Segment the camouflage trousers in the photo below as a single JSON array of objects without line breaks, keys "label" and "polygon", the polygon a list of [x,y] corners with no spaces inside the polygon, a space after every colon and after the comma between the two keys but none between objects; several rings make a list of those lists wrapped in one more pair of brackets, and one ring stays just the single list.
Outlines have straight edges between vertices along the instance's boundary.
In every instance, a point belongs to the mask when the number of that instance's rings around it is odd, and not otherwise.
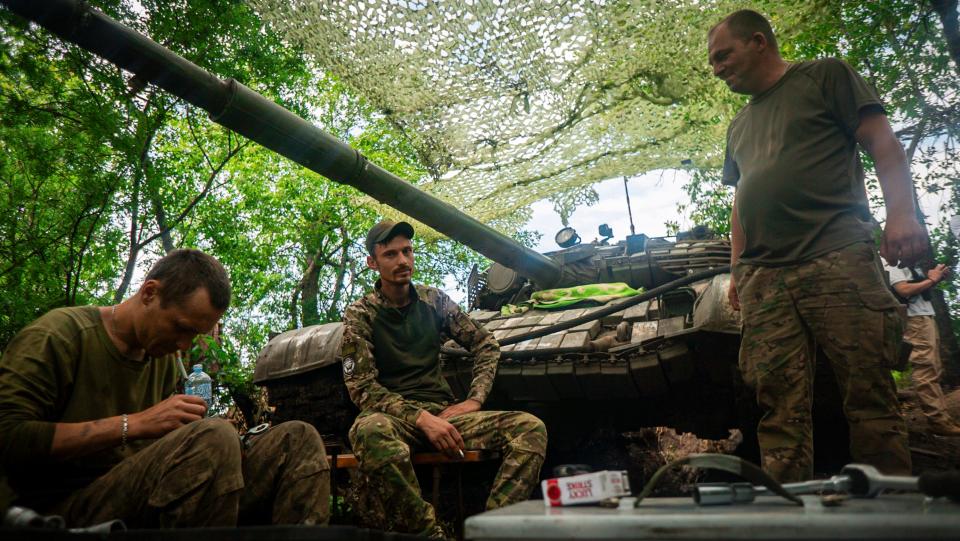
[{"label": "camouflage trousers", "polygon": [[907,318],[907,324],[904,339],[913,345],[910,356],[911,378],[921,408],[930,424],[939,427],[950,427],[955,423],[948,412],[943,392],[939,382],[942,370],[939,348],[939,335],[935,320],[932,316],[912,316]]},{"label": "camouflage trousers", "polygon": [[204,419],[177,429],[120,463],[88,486],[74,493],[51,511],[64,516],[69,526],[85,526],[120,518],[131,528],[225,526],[260,523],[287,524],[326,524],[329,518],[329,466],[322,441],[313,426],[298,421],[283,423],[251,439],[247,450],[242,448],[236,429],[223,419]]},{"label": "camouflage trousers", "polygon": [[855,462],[871,464],[887,474],[911,474],[911,461],[907,446],[907,435],[890,370],[898,361],[903,325],[899,304],[886,287],[881,274],[878,255],[870,244],[858,243],[802,264],[780,267],[765,267],[740,263],[733,269],[742,308],[743,328],[739,363],[745,382],[754,388],[763,414],[758,429],[763,468],[781,483],[805,480],[813,476],[813,450],[812,403],[816,345],[822,347],[834,371],[843,400],[843,408],[850,430],[850,450]]},{"label": "camouflage trousers", "polygon": [[[436,529],[436,516],[434,508],[422,498],[418,482],[411,461],[411,449],[432,450],[431,444],[416,426],[398,418],[375,412],[362,412],[350,429],[349,438],[361,470],[377,493],[375,497],[385,504],[384,509],[392,509],[398,520],[393,521],[396,530],[429,535]],[[449,419],[450,423],[458,430],[467,449],[497,450],[502,454],[502,462],[486,503],[487,510],[526,500],[539,480],[539,472],[546,453],[547,435],[544,424],[536,417],[525,412],[509,411],[478,411]],[[429,403],[419,403],[421,407],[434,414],[439,414],[445,406]]]}]

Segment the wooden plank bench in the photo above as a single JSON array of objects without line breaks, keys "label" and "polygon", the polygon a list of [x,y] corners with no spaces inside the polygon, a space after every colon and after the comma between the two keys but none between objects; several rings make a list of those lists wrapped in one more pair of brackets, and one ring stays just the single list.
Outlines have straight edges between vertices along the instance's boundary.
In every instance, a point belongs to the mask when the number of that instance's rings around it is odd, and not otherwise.
[{"label": "wooden plank bench", "polygon": [[[451,457],[443,453],[437,452],[423,452],[413,454],[412,459],[413,464],[418,465],[429,465],[456,464],[474,462],[480,462],[500,457],[496,451],[484,450],[464,450],[464,458],[456,457]],[[352,469],[358,467],[358,460],[354,454],[338,454],[329,456],[328,459],[331,463],[331,468],[334,467],[333,460],[336,460],[336,468],[341,469]]]},{"label": "wooden plank bench", "polygon": [[[432,485],[431,502],[435,509],[438,507],[439,502],[441,471],[443,467],[454,467],[456,474],[456,483],[458,499],[457,515],[459,524],[457,528],[462,527],[464,516],[461,470],[463,464],[483,462],[500,458],[500,453],[492,450],[464,450],[464,457],[452,457],[440,452],[422,452],[413,454],[411,460],[414,466],[430,466],[432,471]],[[330,454],[328,458],[331,468],[331,492],[336,496],[338,485],[338,470],[358,468],[359,462],[354,454]]]}]

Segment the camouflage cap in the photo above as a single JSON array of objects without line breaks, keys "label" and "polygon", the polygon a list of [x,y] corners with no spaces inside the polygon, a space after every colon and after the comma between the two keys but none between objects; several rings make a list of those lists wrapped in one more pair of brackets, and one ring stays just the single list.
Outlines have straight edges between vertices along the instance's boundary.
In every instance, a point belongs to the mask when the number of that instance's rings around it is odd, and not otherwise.
[{"label": "camouflage cap", "polygon": [[414,229],[408,222],[397,222],[390,220],[383,220],[371,228],[366,237],[365,246],[369,255],[374,255],[376,244],[387,242],[398,235],[402,235],[407,238],[414,239]]}]

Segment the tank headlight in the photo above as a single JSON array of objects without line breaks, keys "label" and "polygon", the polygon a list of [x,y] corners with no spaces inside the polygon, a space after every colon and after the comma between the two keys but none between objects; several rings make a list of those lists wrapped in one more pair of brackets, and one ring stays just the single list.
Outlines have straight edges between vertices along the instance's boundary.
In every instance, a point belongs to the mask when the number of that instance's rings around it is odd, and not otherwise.
[{"label": "tank headlight", "polygon": [[580,243],[580,238],[575,230],[571,227],[566,227],[558,231],[555,236],[555,240],[558,245],[563,248],[567,248]]}]

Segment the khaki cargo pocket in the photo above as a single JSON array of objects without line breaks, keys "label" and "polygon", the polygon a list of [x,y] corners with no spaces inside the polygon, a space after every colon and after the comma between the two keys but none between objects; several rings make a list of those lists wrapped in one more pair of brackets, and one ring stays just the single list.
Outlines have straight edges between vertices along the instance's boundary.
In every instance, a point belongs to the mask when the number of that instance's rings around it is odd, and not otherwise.
[{"label": "khaki cargo pocket", "polygon": [[[172,475],[164,477],[162,482],[155,486],[148,498],[147,503],[150,507],[161,509],[165,508],[176,502],[184,499],[204,484],[208,482],[213,475],[212,471],[208,469],[199,469],[188,475]],[[243,485],[241,479],[239,485],[241,489]]]},{"label": "khaki cargo pocket", "polygon": [[900,303],[886,288],[867,291],[858,291],[859,296],[865,307],[882,315],[882,327],[881,348],[884,366],[890,369],[901,371],[907,367],[911,345],[903,340],[905,325],[906,307]]}]

